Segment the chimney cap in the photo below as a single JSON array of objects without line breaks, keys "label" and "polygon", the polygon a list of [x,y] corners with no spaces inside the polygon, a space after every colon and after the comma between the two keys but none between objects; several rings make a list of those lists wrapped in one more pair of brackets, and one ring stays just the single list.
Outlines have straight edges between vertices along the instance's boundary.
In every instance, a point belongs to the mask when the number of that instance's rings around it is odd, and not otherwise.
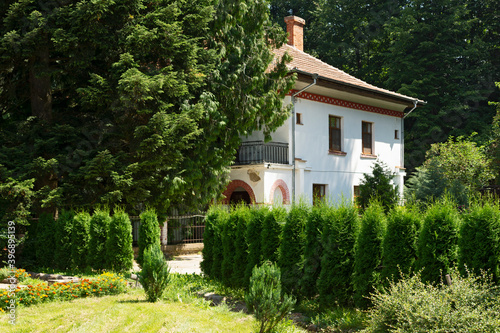
[{"label": "chimney cap", "polygon": [[290,22],[299,23],[297,24],[305,25],[305,23],[306,23],[304,19],[297,16],[295,16],[291,15],[293,16],[288,16],[284,18],[285,22],[288,24]]}]

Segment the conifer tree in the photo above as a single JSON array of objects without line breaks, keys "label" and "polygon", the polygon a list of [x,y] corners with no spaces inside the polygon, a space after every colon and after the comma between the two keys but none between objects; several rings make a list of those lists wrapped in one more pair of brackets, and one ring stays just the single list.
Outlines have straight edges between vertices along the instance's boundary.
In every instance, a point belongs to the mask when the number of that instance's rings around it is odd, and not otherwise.
[{"label": "conifer tree", "polygon": [[55,222],[51,214],[46,213],[42,213],[40,217],[36,226],[37,227],[36,234],[36,258],[37,264],[41,267],[49,268],[53,267],[54,263],[55,234],[56,227],[55,226]]},{"label": "conifer tree", "polygon": [[261,238],[263,227],[264,221],[269,213],[269,209],[265,206],[251,209],[251,216],[246,233],[246,239],[248,246],[248,260],[246,268],[244,281],[244,285],[247,286],[250,280],[252,273],[253,268],[262,264]]},{"label": "conifer tree", "polygon": [[264,261],[277,262],[278,260],[279,248],[281,243],[282,235],[282,230],[286,220],[287,212],[284,207],[273,207],[269,214],[265,217],[261,236],[261,240],[262,260]]},{"label": "conifer tree", "polygon": [[111,218],[108,211],[104,209],[97,209],[91,217],[89,229],[89,244],[88,265],[94,269],[98,270],[102,270],[106,268],[106,259],[107,255],[106,250],[106,245],[109,226],[111,222]]},{"label": "conifer tree", "polygon": [[133,266],[133,261],[134,257],[132,245],[132,226],[128,216],[123,210],[116,210],[109,225],[108,235],[106,243],[106,247],[107,267],[112,270],[118,272],[122,272],[130,270]]},{"label": "conifer tree", "polygon": [[65,270],[71,268],[72,264],[72,258],[71,254],[72,248],[72,244],[73,236],[72,238],[73,228],[73,220],[75,213],[72,211],[62,211],[58,218],[56,224],[55,237],[56,245],[55,243],[54,258],[55,266],[61,270]]},{"label": "conifer tree", "polygon": [[90,222],[91,218],[89,212],[79,212],[73,217],[72,243],[71,255],[72,259],[72,263],[73,267],[78,268],[82,270],[87,266],[88,260],[87,256],[89,251],[89,240],[90,236],[89,234]]},{"label": "conifer tree", "polygon": [[246,268],[248,264],[248,245],[246,236],[249,223],[251,219],[251,211],[247,205],[241,205],[235,208],[236,222],[234,240],[235,253],[234,254],[234,260],[232,270],[231,285],[239,287],[246,287],[245,278]]},{"label": "conifer tree", "polygon": [[205,275],[211,277],[215,277],[216,273],[214,274],[213,268],[215,261],[220,258],[215,258],[218,249],[221,243],[219,237],[220,228],[222,224],[221,220],[226,212],[223,207],[217,206],[212,206],[208,211],[206,216],[205,223],[205,227],[203,235],[203,242],[204,246],[202,252],[202,257],[203,259],[199,266]]},{"label": "conifer tree", "polygon": [[142,266],[143,260],[143,256],[144,252],[148,247],[152,246],[156,246],[161,248],[160,239],[160,229],[157,216],[155,210],[149,209],[140,214],[140,222],[138,243],[139,251],[137,260],[138,264]]}]

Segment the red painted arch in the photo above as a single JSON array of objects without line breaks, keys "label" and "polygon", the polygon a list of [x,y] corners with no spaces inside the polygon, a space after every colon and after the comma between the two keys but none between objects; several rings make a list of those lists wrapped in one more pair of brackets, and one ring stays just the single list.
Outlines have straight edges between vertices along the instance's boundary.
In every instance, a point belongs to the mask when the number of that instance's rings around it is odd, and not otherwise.
[{"label": "red painted arch", "polygon": [[255,203],[256,201],[255,195],[253,190],[250,185],[249,185],[245,182],[241,180],[234,180],[229,183],[229,184],[223,194],[225,197],[222,201],[223,204],[229,204],[231,196],[235,189],[239,187],[242,187],[249,195],[252,203]]},{"label": "red painted arch", "polygon": [[274,193],[277,187],[280,189],[283,197],[283,204],[289,204],[290,202],[290,195],[289,190],[286,184],[283,180],[279,179],[272,184],[271,190],[269,198],[270,202],[272,203],[274,197]]}]

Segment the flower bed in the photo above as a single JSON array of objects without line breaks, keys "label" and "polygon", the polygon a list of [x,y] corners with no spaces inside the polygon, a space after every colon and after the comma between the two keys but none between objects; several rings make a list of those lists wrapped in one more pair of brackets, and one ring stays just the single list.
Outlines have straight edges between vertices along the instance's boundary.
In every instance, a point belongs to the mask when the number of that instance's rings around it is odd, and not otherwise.
[{"label": "flower bed", "polygon": [[[113,295],[122,293],[126,291],[127,281],[120,275],[106,272],[102,274],[97,278],[93,279],[83,279],[78,282],[70,282],[58,283],[48,286],[44,283],[33,285],[29,285],[25,288],[18,287],[14,292],[14,296],[16,300],[16,305],[21,304],[27,306],[44,302],[48,302],[54,300],[70,300],[84,297],[95,296]],[[5,312],[10,302],[11,296],[10,290],[0,291],[0,312]]]}]

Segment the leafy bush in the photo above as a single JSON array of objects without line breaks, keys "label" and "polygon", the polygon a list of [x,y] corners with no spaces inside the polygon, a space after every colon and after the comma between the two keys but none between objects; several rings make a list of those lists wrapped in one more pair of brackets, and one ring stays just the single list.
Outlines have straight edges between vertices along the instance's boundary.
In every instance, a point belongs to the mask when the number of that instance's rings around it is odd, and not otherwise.
[{"label": "leafy bush", "polygon": [[90,222],[89,231],[89,253],[87,257],[88,265],[94,269],[101,270],[106,268],[106,246],[108,229],[111,222],[111,218],[109,215],[109,211],[105,210],[97,209],[94,213],[91,218]]},{"label": "leafy bush", "polygon": [[317,283],[320,303],[325,306],[331,306],[336,303],[341,304],[347,304],[352,301],[353,293],[352,277],[354,266],[354,247],[356,235],[359,223],[359,219],[357,209],[351,204],[343,203],[334,210],[329,211],[325,221],[322,233],[323,254],[321,262],[321,271]]},{"label": "leafy bush", "polygon": [[281,207],[273,207],[269,214],[265,218],[263,223],[263,227],[261,237],[261,245],[262,259],[263,261],[267,260],[271,262],[277,262],[278,260],[279,249],[281,241],[282,230],[286,220],[287,212],[285,208]]},{"label": "leafy bush", "polygon": [[371,174],[364,174],[359,186],[359,195],[357,198],[357,203],[364,209],[368,207],[371,201],[375,199],[380,201],[386,212],[397,204],[400,199],[397,188],[391,184],[392,181],[395,176],[383,162],[377,160],[373,165]]},{"label": "leafy bush", "polygon": [[399,280],[401,274],[408,275],[413,269],[415,264],[417,247],[418,233],[421,224],[420,213],[416,208],[409,209],[408,207],[401,206],[397,206],[388,214],[387,221],[387,226],[382,245],[383,251],[383,266],[381,274],[382,284],[387,286],[389,280]]},{"label": "leafy bush", "polygon": [[[16,305],[20,304],[27,306],[57,300],[71,300],[84,297],[112,295],[118,294],[126,292],[127,283],[123,276],[107,272],[102,274],[98,278],[92,279],[83,279],[78,282],[73,282],[55,283],[49,286],[45,283],[41,282],[36,285],[29,285],[25,288],[17,287],[15,293]],[[9,290],[4,291],[0,291],[0,311],[5,311],[9,301]]]},{"label": "leafy bush", "polygon": [[133,265],[132,231],[132,226],[128,215],[123,211],[116,211],[112,218],[109,227],[106,246],[107,260],[107,266],[114,271],[126,271],[131,269]]},{"label": "leafy bush", "polygon": [[386,293],[378,292],[371,297],[374,305],[369,314],[370,318],[367,328],[362,332],[409,332],[497,332],[500,325],[500,290],[492,284],[488,277],[484,275],[479,277],[471,275],[465,278],[460,276],[455,269],[451,273],[453,282],[451,286],[440,284],[436,286],[424,284],[418,274],[395,283],[392,281]]},{"label": "leafy bush", "polygon": [[89,236],[90,220],[91,218],[88,212],[80,212],[75,215],[73,220],[72,237],[72,250],[71,248],[72,265],[76,268],[83,270],[86,266],[88,261],[87,257],[88,251]]},{"label": "leafy bush", "polygon": [[145,290],[146,296],[148,302],[155,302],[161,298],[169,282],[169,269],[159,244],[153,244],[144,250],[142,270],[139,275],[139,281]]},{"label": "leafy bush", "polygon": [[42,213],[38,221],[37,225],[36,236],[37,234],[36,243],[36,258],[37,264],[41,267],[53,267],[54,263],[55,234],[56,227],[55,224],[56,223],[51,214],[46,213]]},{"label": "leafy bush", "polygon": [[226,224],[228,223],[230,214],[226,210],[220,209],[217,214],[216,223],[213,224],[213,245],[214,243],[212,254],[213,261],[211,271],[212,276],[218,279],[222,279],[222,265],[224,258],[224,229]]},{"label": "leafy bush", "polygon": [[248,292],[245,296],[245,300],[249,311],[254,312],[256,318],[260,323],[260,328],[259,332],[270,332],[292,309],[295,303],[294,299],[283,293],[282,295],[280,269],[274,264],[269,262],[265,262],[260,266],[254,267],[250,281],[250,286]]},{"label": "leafy bush", "polygon": [[261,243],[261,238],[263,226],[264,221],[269,213],[269,209],[265,206],[261,206],[256,208],[251,211],[252,215],[246,231],[246,239],[248,246],[248,259],[246,268],[245,272],[244,285],[247,286],[249,285],[249,281],[252,273],[253,267],[260,266],[262,262]]},{"label": "leafy bush", "polygon": [[306,236],[306,240],[304,254],[303,275],[300,282],[301,284],[301,293],[307,297],[314,297],[317,293],[317,289],[316,285],[321,269],[321,258],[323,253],[323,249],[321,241],[321,234],[328,212],[332,208],[321,202],[318,206],[314,206],[308,216],[305,230]]},{"label": "leafy bush", "polygon": [[17,279],[17,281],[21,283],[32,275],[28,274],[25,269],[19,269],[19,268],[14,270],[6,266],[1,268],[0,269],[0,281],[10,278],[13,276]]},{"label": "leafy bush", "polygon": [[372,201],[370,205],[365,211],[361,220],[360,229],[356,239],[355,246],[354,269],[353,276],[354,298],[356,306],[362,308],[366,308],[369,304],[368,295],[380,287],[380,268],[382,257],[382,242],[386,222],[383,208],[378,201]]},{"label": "leafy bush", "polygon": [[72,265],[71,257],[72,245],[73,219],[75,215],[73,211],[62,211],[56,223],[55,238],[56,243],[54,256],[55,266],[60,269],[63,270],[69,269]]},{"label": "leafy bush", "polygon": [[308,206],[300,202],[299,204],[293,205],[286,219],[279,251],[278,265],[282,272],[281,276],[282,280],[282,284],[285,291],[295,295],[300,287],[300,280],[302,276],[302,271],[301,266],[304,253],[305,241],[305,228],[309,212]]},{"label": "leafy bush", "polygon": [[249,208],[243,204],[234,208],[234,212],[236,215],[234,245],[235,251],[233,264],[231,281],[230,285],[237,287],[245,287],[245,273],[248,262],[248,245],[246,239],[247,226],[251,219],[251,212]]},{"label": "leafy bush", "polygon": [[222,237],[223,259],[221,265],[221,279],[226,285],[231,286],[233,281],[232,280],[232,276],[234,265],[234,260],[236,248],[235,242],[237,229],[238,217],[237,210],[233,208],[230,213],[228,219],[223,226]]},{"label": "leafy bush", "polygon": [[203,235],[203,240],[204,246],[202,252],[202,256],[203,260],[200,264],[201,269],[206,276],[213,276],[212,271],[213,266],[214,262],[214,253],[216,249],[221,243],[215,243],[216,239],[216,234],[219,220],[224,211],[222,207],[218,206],[212,206],[208,211],[206,216],[205,223],[205,227]]},{"label": "leafy bush", "polygon": [[422,277],[424,282],[438,282],[441,274],[447,274],[456,261],[457,255],[457,250],[458,228],[460,223],[460,219],[453,203],[448,200],[441,200],[433,205],[427,210],[419,237],[418,242],[417,251],[418,259],[416,263],[417,269],[422,271]]},{"label": "leafy bush", "polygon": [[153,210],[149,209],[140,214],[140,221],[139,232],[138,245],[139,249],[137,262],[142,268],[143,260],[143,256],[145,249],[151,246],[161,246],[160,241],[160,235],[161,233],[156,212]]},{"label": "leafy bush", "polygon": [[494,281],[499,282],[500,278],[500,211],[498,205],[486,202],[483,204],[476,202],[470,208],[468,213],[463,215],[463,222],[460,228],[459,247],[459,265],[460,269],[464,274],[466,268],[477,274],[482,270],[489,271],[493,276]]}]

